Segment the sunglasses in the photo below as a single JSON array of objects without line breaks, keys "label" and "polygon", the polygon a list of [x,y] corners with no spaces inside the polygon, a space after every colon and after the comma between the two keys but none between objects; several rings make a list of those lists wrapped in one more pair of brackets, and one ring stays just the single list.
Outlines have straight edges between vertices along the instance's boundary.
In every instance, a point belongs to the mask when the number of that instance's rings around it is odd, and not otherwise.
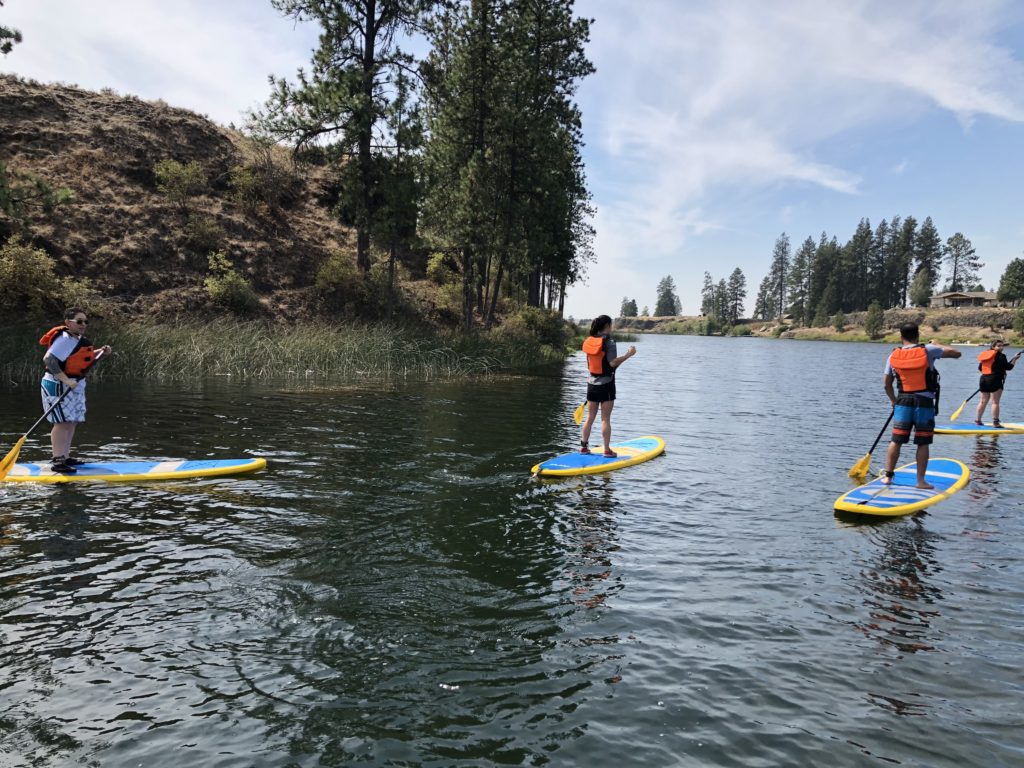
[{"label": "sunglasses", "polygon": [[80,320],[76,319],[69,321],[77,324],[88,325],[89,323],[88,319],[84,319]]}]

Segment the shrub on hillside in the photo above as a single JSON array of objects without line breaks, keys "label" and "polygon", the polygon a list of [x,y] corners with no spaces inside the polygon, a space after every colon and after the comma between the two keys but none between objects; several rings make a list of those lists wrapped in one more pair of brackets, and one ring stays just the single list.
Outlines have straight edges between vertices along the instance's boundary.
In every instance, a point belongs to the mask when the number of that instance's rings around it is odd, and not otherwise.
[{"label": "shrub on hillside", "polygon": [[157,162],[153,169],[157,182],[158,189],[172,201],[184,210],[188,208],[188,201],[193,197],[202,193],[206,190],[208,182],[207,176],[199,162],[194,160],[184,164],[172,159],[165,159]]},{"label": "shrub on hillside", "polygon": [[865,331],[870,339],[874,339],[878,338],[882,330],[884,323],[884,315],[880,304],[876,300],[869,306],[864,323]]},{"label": "shrub on hillside", "polygon": [[262,202],[273,209],[288,205],[296,199],[298,190],[299,180],[295,172],[274,157],[275,145],[271,142],[252,140],[249,145],[252,158],[249,163],[232,167],[229,173],[229,184],[232,190],[231,196],[234,201],[250,213],[256,212]]},{"label": "shrub on hillside", "polygon": [[347,307],[354,307],[362,301],[364,287],[362,278],[351,254],[335,250],[324,261],[317,270],[314,284],[316,292],[325,307],[332,310],[343,310]]},{"label": "shrub on hillside", "polygon": [[564,349],[571,340],[572,329],[557,312],[537,307],[526,306],[521,308],[501,325],[501,332],[506,335],[533,339],[556,349]]},{"label": "shrub on hillside", "polygon": [[428,259],[426,272],[428,279],[439,285],[444,285],[453,281],[457,278],[457,273],[450,263],[450,259],[447,254],[441,253],[434,253]]},{"label": "shrub on hillside", "polygon": [[190,215],[184,227],[185,241],[188,248],[196,253],[208,253],[220,249],[224,238],[224,231],[217,223],[213,217],[202,215]]},{"label": "shrub on hillside", "polygon": [[728,334],[735,337],[751,336],[752,332],[751,326],[747,324],[739,324],[732,326]]},{"label": "shrub on hillside", "polygon": [[44,251],[25,244],[17,236],[10,239],[0,250],[0,313],[10,318],[25,319],[36,321],[49,316],[58,316],[68,306],[76,305],[88,308],[95,305],[97,296],[86,279],[62,278],[55,273],[55,261]]},{"label": "shrub on hillside", "polygon": [[224,253],[219,251],[209,254],[209,273],[204,282],[208,294],[214,303],[236,314],[253,314],[260,306],[258,298],[250,283],[235,270],[231,262]]},{"label": "shrub on hillside", "polygon": [[832,325],[836,332],[840,333],[844,331],[847,320],[845,314],[840,310],[832,317]]},{"label": "shrub on hillside", "polygon": [[1014,313],[1012,325],[1015,332],[1019,335],[1024,335],[1024,308],[1020,308]]}]

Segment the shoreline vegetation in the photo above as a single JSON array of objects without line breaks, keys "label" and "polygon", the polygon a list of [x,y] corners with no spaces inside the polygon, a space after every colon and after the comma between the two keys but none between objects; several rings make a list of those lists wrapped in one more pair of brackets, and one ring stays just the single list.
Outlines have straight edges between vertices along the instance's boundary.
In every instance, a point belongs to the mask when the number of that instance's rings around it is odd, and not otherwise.
[{"label": "shoreline vegetation", "polygon": [[663,334],[733,336],[847,342],[871,342],[899,344],[899,326],[906,322],[915,322],[921,327],[922,338],[933,339],[945,344],[984,345],[997,338],[1002,338],[1012,345],[1024,345],[1024,308],[992,308],[930,309],[895,309],[885,311],[873,334],[867,328],[868,312],[856,312],[832,318],[832,322],[824,326],[804,326],[790,319],[762,320],[742,320],[725,328],[702,316],[650,317],[623,317],[615,320],[616,329],[630,334]]},{"label": "shoreline vegetation", "polygon": [[[166,381],[181,381],[218,375],[245,378],[295,377],[387,381],[406,378],[425,380],[537,372],[561,363],[571,347],[572,329],[567,324],[561,337],[540,339],[536,331],[507,324],[489,333],[468,334],[452,331],[433,331],[416,326],[348,322],[331,326],[320,324],[290,324],[221,318],[207,321],[121,323],[100,321],[91,328],[92,341],[113,346],[114,359],[99,366],[94,375],[103,378],[154,378]],[[0,379],[5,383],[27,383],[41,377],[43,349],[37,341],[46,328],[33,325],[10,331],[0,341]]]}]

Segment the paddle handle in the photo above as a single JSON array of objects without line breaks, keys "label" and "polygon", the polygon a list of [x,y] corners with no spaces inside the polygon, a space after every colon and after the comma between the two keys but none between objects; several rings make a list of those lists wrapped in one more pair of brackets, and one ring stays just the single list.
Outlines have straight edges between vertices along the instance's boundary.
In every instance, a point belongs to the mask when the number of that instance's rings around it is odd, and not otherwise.
[{"label": "paddle handle", "polygon": [[888,427],[894,416],[895,409],[893,408],[886,421],[867,454],[872,454]]},{"label": "paddle handle", "polygon": [[[67,388],[31,427],[24,433],[24,437],[27,438],[50,414],[63,400],[73,389]],[[105,353],[101,350],[96,356],[93,365],[101,359]]]}]

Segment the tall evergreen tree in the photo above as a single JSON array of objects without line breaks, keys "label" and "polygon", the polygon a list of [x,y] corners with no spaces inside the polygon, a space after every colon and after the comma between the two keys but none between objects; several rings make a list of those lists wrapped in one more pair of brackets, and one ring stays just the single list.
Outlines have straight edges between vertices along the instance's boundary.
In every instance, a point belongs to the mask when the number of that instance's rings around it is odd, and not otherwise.
[{"label": "tall evergreen tree", "polygon": [[811,283],[816,249],[814,240],[808,236],[795,253],[789,276],[788,287],[790,306],[790,310],[797,322],[803,325],[809,325],[812,317],[810,302]]},{"label": "tall evergreen tree", "polygon": [[969,286],[977,281],[977,272],[983,265],[978,258],[975,250],[969,239],[959,232],[948,238],[944,250],[944,255],[950,276],[949,285],[949,291],[967,291]]},{"label": "tall evergreen tree", "polygon": [[376,200],[382,186],[375,139],[383,125],[390,98],[388,85],[402,68],[411,66],[412,60],[395,42],[400,32],[419,26],[427,0],[270,0],[276,9],[297,21],[314,21],[322,28],[318,47],[314,52],[309,73],[300,69],[294,82],[271,76],[273,93],[264,111],[253,115],[254,126],[301,149],[324,142],[332,143],[342,190],[338,210],[343,220],[357,230],[356,263],[364,271],[369,269],[370,238]]},{"label": "tall evergreen tree", "polygon": [[681,305],[672,276],[665,276],[658,284],[656,290],[656,305],[654,311],[654,315],[659,317],[666,316],[675,316],[680,314],[681,309]]},{"label": "tall evergreen tree", "polygon": [[934,295],[928,270],[923,269],[917,272],[911,284],[910,291],[910,301],[913,306],[922,307],[929,307],[930,297]]},{"label": "tall evergreen tree", "polygon": [[888,301],[887,295],[890,291],[889,276],[887,269],[888,257],[890,245],[890,229],[887,219],[882,219],[876,227],[868,251],[866,260],[868,280],[867,290],[864,299],[868,302],[876,301],[883,303]]},{"label": "tall evergreen tree", "polygon": [[930,216],[923,221],[916,238],[913,249],[915,265],[915,275],[923,270],[928,275],[929,295],[934,293],[939,281],[943,254],[942,241]]},{"label": "tall evergreen tree", "polygon": [[762,278],[756,298],[753,314],[754,319],[767,320],[773,318],[772,280],[771,275],[769,274]]},{"label": "tall evergreen tree", "polygon": [[637,304],[635,299],[630,299],[624,296],[621,304],[619,316],[622,317],[636,317],[638,314]]},{"label": "tall evergreen tree", "polygon": [[771,289],[769,299],[772,311],[779,317],[785,314],[787,291],[787,280],[789,272],[791,254],[789,236],[783,232],[776,241],[774,246],[769,274]]},{"label": "tall evergreen tree", "polygon": [[728,313],[727,318],[730,325],[736,324],[741,317],[744,311],[744,304],[747,294],[746,279],[741,269],[737,267],[730,275],[727,286],[727,305]]},{"label": "tall evergreen tree", "polygon": [[874,239],[869,219],[861,219],[853,236],[842,249],[842,268],[838,277],[842,280],[836,285],[839,301],[839,309],[848,312],[866,309],[868,292],[870,282],[869,265]]},{"label": "tall evergreen tree", "polygon": [[1000,280],[998,291],[998,300],[1002,302],[1011,302],[1015,308],[1024,298],[1024,259],[1015,257],[1007,266]]},{"label": "tall evergreen tree", "polygon": [[703,285],[701,295],[701,315],[708,316],[714,314],[714,304],[715,284],[712,276],[707,270],[704,274]]},{"label": "tall evergreen tree", "polygon": [[907,303],[917,235],[917,220],[912,216],[907,216],[899,225],[899,217],[893,217],[890,228],[892,241],[890,247],[887,268],[888,279],[893,290],[891,306],[905,307]]}]

